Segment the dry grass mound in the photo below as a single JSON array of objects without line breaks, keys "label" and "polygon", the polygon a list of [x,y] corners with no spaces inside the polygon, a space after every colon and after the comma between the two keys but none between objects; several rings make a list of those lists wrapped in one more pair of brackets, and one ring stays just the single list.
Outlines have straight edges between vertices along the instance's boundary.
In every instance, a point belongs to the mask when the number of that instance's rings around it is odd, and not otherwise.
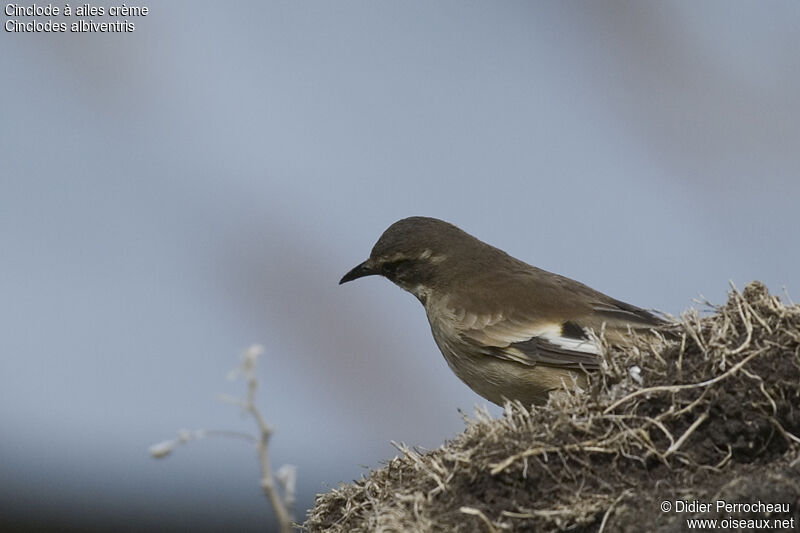
[{"label": "dry grass mound", "polygon": [[[729,530],[746,530],[766,523],[745,520],[788,520],[773,523],[773,530],[786,525],[800,526],[800,306],[786,306],[759,282],[752,283],[741,293],[733,289],[726,304],[703,319],[693,310],[663,332],[669,339],[635,338],[627,348],[607,348],[606,363],[584,393],[564,392],[545,406],[531,409],[509,403],[502,418],[493,419],[483,412],[467,422],[465,432],[436,450],[424,453],[401,447],[402,454],[361,480],[318,496],[304,527],[313,532],[422,531],[440,532],[479,531],[685,531],[687,519],[698,517],[746,521],[728,522]],[[717,508],[717,499],[732,504],[756,504],[755,508]],[[770,512],[756,503],[790,505]],[[691,507],[680,502],[712,503],[710,508]],[[671,508],[664,512],[661,502],[668,502]]]}]

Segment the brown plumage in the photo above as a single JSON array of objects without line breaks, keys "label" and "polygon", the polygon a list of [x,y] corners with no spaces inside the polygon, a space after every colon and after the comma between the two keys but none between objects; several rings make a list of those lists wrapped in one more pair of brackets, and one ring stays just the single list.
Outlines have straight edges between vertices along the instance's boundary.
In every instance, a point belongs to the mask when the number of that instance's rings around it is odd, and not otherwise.
[{"label": "brown plumage", "polygon": [[665,322],[649,312],[614,299],[576,281],[529,265],[479,240],[447,222],[427,217],[410,217],[392,224],[383,234],[373,248],[369,258],[346,274],[339,284],[370,275],[381,275],[415,295],[425,307],[434,338],[451,369],[478,394],[500,405],[506,400],[519,400],[525,403],[544,403],[550,391],[575,383],[585,383],[585,372],[599,367],[599,347],[591,341],[588,331],[604,329],[609,342],[621,342],[631,329],[646,331]]}]

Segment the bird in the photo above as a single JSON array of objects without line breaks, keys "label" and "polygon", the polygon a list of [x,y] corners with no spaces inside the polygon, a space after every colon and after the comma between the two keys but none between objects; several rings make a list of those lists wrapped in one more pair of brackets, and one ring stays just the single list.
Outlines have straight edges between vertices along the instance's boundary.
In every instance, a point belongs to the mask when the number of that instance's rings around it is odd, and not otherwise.
[{"label": "bird", "polygon": [[368,258],[347,272],[340,280],[339,285],[367,276],[382,276],[416,297],[424,306],[435,342],[451,370],[476,393],[495,404],[503,405],[508,401],[518,401],[528,406],[545,404],[551,393],[571,386],[586,387],[588,375],[601,366],[601,349],[594,335],[602,330],[609,344],[621,344],[634,332],[648,332],[667,323],[654,313],[612,298],[577,281],[530,265],[442,220],[429,217],[414,216],[399,220],[386,229],[375,244]]}]

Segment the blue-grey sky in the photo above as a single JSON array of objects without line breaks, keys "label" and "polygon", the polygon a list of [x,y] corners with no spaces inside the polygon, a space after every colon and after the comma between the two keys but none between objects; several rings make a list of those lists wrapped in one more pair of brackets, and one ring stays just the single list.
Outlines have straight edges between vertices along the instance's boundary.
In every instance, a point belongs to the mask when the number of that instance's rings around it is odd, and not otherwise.
[{"label": "blue-grey sky", "polygon": [[257,528],[271,517],[259,488],[255,451],[239,441],[212,440],[190,444],[165,461],[152,461],[146,448],[184,428],[250,429],[236,409],[215,400],[215,393],[239,394],[242,385],[224,381],[242,349],[254,341],[265,344],[259,401],[276,430],[272,450],[275,462],[297,464],[301,515],[317,493],[354,478],[396,454],[390,440],[433,448],[464,427],[456,409],[486,404],[449,372],[431,337],[423,310],[412,297],[377,277],[338,287],[340,275],[365,258],[377,237],[393,221],[413,214],[441,217],[535,265],[572,277],[633,304],[679,314],[700,294],[722,303],[731,279],[740,287],[754,278],[800,299],[798,224],[800,149],[800,6],[795,2],[367,2],[234,2],[157,2],[130,34],[3,34],[0,194],[0,424],[0,510],[17,521],[36,515],[78,526],[127,523],[169,529]]}]

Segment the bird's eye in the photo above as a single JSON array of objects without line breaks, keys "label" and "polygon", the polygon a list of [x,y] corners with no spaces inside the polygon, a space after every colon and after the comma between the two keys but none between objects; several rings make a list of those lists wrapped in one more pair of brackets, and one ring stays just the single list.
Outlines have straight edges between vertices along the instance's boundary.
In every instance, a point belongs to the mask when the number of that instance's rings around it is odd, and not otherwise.
[{"label": "bird's eye", "polygon": [[398,274],[402,274],[406,269],[410,263],[410,260],[400,260],[392,262],[383,264],[382,271],[383,275],[390,278],[398,276]]}]

